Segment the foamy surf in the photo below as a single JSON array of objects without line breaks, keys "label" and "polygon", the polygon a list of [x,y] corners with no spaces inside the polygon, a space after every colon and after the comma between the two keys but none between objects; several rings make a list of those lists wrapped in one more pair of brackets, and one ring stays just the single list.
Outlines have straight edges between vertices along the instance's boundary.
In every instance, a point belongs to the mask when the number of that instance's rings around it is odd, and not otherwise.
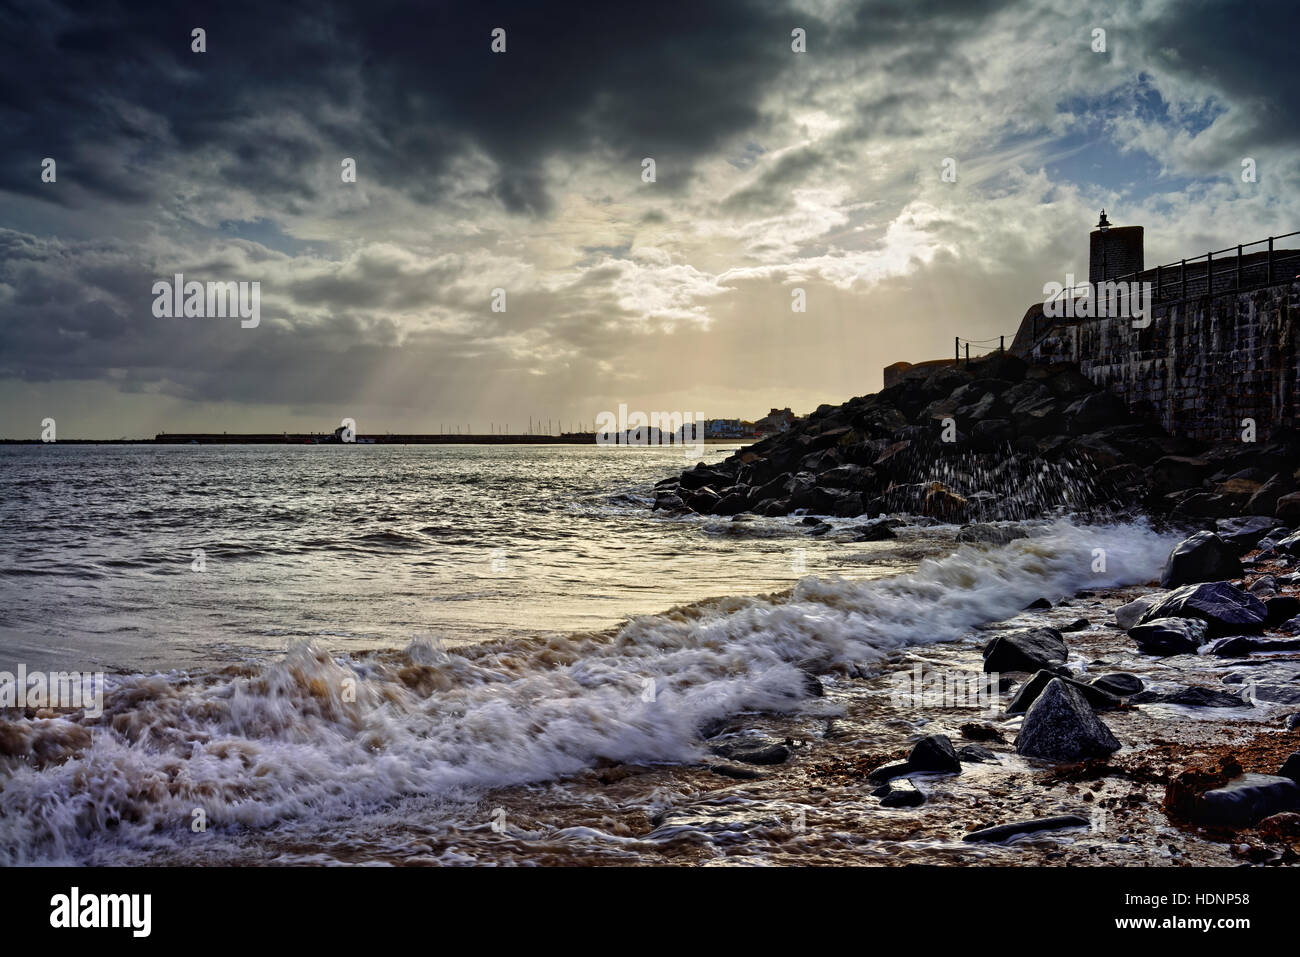
[{"label": "foamy surf", "polygon": [[0,858],[7,864],[46,862],[120,863],[192,845],[198,813],[208,828],[202,837],[211,855],[245,830],[379,814],[412,799],[430,804],[471,800],[486,789],[556,779],[602,762],[688,762],[702,757],[701,727],[739,712],[780,712],[826,705],[811,696],[807,671],[861,676],[875,671],[890,654],[908,646],[959,640],[981,625],[1013,616],[1036,598],[1146,581],[1174,542],[1143,524],[1078,526],[1062,520],[1035,526],[1032,536],[1000,547],[963,546],[944,558],[923,561],[913,572],[874,581],[804,578],[787,596],[718,600],[633,619],[609,634],[560,636],[543,642],[513,640],[448,650],[424,639],[399,652],[350,659],[301,642],[276,662],[196,675],[177,673],[110,678],[102,718],[44,716],[0,723],[4,775],[0,819]]}]

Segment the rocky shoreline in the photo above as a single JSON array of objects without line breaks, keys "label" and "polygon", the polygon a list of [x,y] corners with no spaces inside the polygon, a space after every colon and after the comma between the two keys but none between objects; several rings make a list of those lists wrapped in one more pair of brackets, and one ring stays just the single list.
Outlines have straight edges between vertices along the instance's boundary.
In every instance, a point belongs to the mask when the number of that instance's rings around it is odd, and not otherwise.
[{"label": "rocky shoreline", "polygon": [[[809,788],[870,794],[878,811],[909,815],[912,836],[935,831],[964,844],[1041,847],[1049,861],[1072,857],[1065,848],[1092,845],[1079,863],[1101,862],[1116,843],[1174,842],[1143,863],[1300,863],[1300,531],[1300,441],[1286,435],[1214,446],[1175,437],[1127,412],[1119,401],[1068,366],[1034,367],[1000,354],[964,368],[947,368],[836,407],[822,406],[800,426],[656,485],[654,509],[680,514],[798,516],[813,536],[833,531],[826,518],[867,518],[850,529],[853,541],[888,539],[915,522],[965,523],[957,540],[1000,548],[1027,532],[1004,521],[1034,518],[1056,511],[1085,516],[1148,515],[1169,526],[1193,530],[1150,575],[1162,588],[1043,597],[1025,610],[1026,627],[995,626],[979,650],[981,671],[995,681],[998,706],[977,721],[955,722],[950,709],[921,707],[890,722],[918,729],[884,753],[856,738],[846,754],[813,756],[818,742],[756,737],[743,720],[702,732],[719,760],[703,767],[741,789],[789,771]],[[971,798],[958,782],[974,768],[1011,771],[1018,783]],[[1000,814],[967,821],[954,836],[952,803],[960,796]],[[1010,794],[1026,815],[1017,819],[997,797]],[[923,668],[943,682],[946,669],[931,660]],[[1107,819],[1117,819],[1133,831],[1118,837]],[[819,738],[828,743],[840,735],[833,721]]]},{"label": "rocky shoreline", "polygon": [[[701,730],[705,760],[687,765],[609,763],[536,788],[494,791],[481,805],[504,807],[518,831],[492,843],[492,859],[562,864],[684,864],[759,863],[797,865],[1006,864],[1161,866],[1294,865],[1300,861],[1300,656],[1290,649],[1231,656],[1208,653],[1151,654],[1129,634],[1143,616],[1178,592],[1128,586],[1047,597],[1013,618],[980,628],[984,639],[908,648],[871,678],[823,672],[804,709],[786,714],[745,713]],[[957,701],[899,701],[899,689],[920,673],[938,680],[979,671],[991,661],[1006,670],[996,675],[997,699],[992,707]],[[1290,574],[1294,563],[1251,547],[1241,557],[1250,570],[1234,582],[1205,583],[1234,600],[1218,609],[1182,598],[1182,608],[1203,607],[1222,618],[1253,605],[1244,595]],[[1256,638],[1280,637],[1280,629],[1265,624],[1251,632]],[[1298,598],[1298,587],[1290,581],[1273,598]],[[582,840],[548,837],[581,830]]]},{"label": "rocky shoreline", "polygon": [[[655,485],[655,510],[731,517],[746,512],[766,516],[801,514],[845,517],[905,513],[954,523],[1030,518],[1055,508],[1137,510],[1189,522],[1243,515],[1271,516],[1281,525],[1300,525],[1300,436],[1279,434],[1262,441],[1234,441],[1215,446],[1172,436],[1150,421],[1131,415],[1122,402],[1069,365],[1030,365],[1010,355],[999,354],[959,367],[947,367],[836,406],[823,405],[797,426],[742,449],[718,464],[697,466]],[[863,535],[880,534],[869,523]]]}]

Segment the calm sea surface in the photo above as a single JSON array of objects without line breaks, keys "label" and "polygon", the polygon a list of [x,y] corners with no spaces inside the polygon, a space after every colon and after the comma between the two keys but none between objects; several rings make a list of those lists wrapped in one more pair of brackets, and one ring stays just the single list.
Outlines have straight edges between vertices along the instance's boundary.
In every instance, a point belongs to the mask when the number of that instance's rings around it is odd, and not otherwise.
[{"label": "calm sea surface", "polygon": [[[788,589],[802,573],[862,575],[864,562],[898,566],[881,548],[813,540],[788,520],[667,519],[648,512],[652,484],[690,465],[679,449],[617,449],[563,446],[229,446],[179,447],[50,445],[0,448],[0,590],[0,660],[115,670],[162,669],[222,663],[312,637],[336,649],[399,647],[420,636],[453,642],[606,628],[631,615],[658,612],[706,597]],[[709,447],[706,461],[719,461],[735,447]]]}]

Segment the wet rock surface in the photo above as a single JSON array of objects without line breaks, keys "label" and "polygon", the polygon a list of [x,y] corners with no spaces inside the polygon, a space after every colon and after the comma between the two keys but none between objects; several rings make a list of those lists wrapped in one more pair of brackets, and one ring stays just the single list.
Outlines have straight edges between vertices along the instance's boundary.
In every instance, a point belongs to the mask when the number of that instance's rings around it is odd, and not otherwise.
[{"label": "wet rock surface", "polygon": [[1022,835],[1073,828],[1090,826],[1090,819],[1077,815],[1059,815],[991,826],[968,833],[962,839],[967,842],[1003,842]]},{"label": "wet rock surface", "polygon": [[1300,465],[1300,439],[1291,435],[1247,447],[1243,442],[1217,447],[1168,435],[1157,423],[1132,416],[1121,401],[1068,365],[1031,365],[1008,355],[997,355],[908,377],[880,392],[821,407],[786,430],[763,438],[721,462],[691,469],[657,489],[656,509],[723,515],[750,512],[770,516],[800,512],[837,517],[908,513],[970,525],[963,542],[1001,544],[1003,535],[988,526],[989,521],[1032,517],[1054,506],[1140,508],[1188,522],[1209,522],[1217,544],[1192,546],[1175,561],[1169,584],[1230,578],[1235,554],[1252,547],[1275,526],[1300,522],[1296,472]]},{"label": "wet rock surface", "polygon": [[1064,667],[1068,659],[1068,649],[1059,631],[1048,626],[1019,631],[993,638],[984,649],[984,671],[989,672],[1036,672],[1040,670],[1055,670]]},{"label": "wet rock surface", "polygon": [[1139,618],[1140,625],[1164,618],[1199,618],[1209,625],[1210,633],[1219,635],[1234,632],[1248,633],[1261,630],[1267,620],[1267,609],[1259,599],[1232,583],[1223,581],[1183,586],[1160,597]]},{"label": "wet rock surface", "polygon": [[1183,585],[1224,580],[1240,576],[1243,570],[1236,553],[1226,542],[1213,532],[1201,531],[1184,540],[1173,549],[1162,573],[1161,587],[1172,588]]},{"label": "wet rock surface", "polygon": [[1091,706],[1081,693],[1063,679],[1054,677],[1026,712],[1016,743],[1016,753],[1049,761],[1077,761],[1105,756],[1120,748],[1119,742],[1104,723],[1096,717]]},{"label": "wet rock surface", "polygon": [[1208,623],[1198,618],[1158,618],[1133,627],[1128,632],[1143,653],[1158,656],[1168,656],[1182,654],[1195,654],[1206,638],[1208,631]]}]

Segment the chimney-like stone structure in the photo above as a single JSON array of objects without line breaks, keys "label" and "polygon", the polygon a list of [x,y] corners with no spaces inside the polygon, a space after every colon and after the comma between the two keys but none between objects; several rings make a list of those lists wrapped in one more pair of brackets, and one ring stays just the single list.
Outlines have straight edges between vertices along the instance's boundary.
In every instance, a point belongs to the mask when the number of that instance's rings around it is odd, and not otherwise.
[{"label": "chimney-like stone structure", "polygon": [[1090,235],[1089,283],[1094,283],[1116,279],[1144,270],[1144,247],[1143,226],[1122,227],[1110,226],[1103,209],[1098,226]]}]

